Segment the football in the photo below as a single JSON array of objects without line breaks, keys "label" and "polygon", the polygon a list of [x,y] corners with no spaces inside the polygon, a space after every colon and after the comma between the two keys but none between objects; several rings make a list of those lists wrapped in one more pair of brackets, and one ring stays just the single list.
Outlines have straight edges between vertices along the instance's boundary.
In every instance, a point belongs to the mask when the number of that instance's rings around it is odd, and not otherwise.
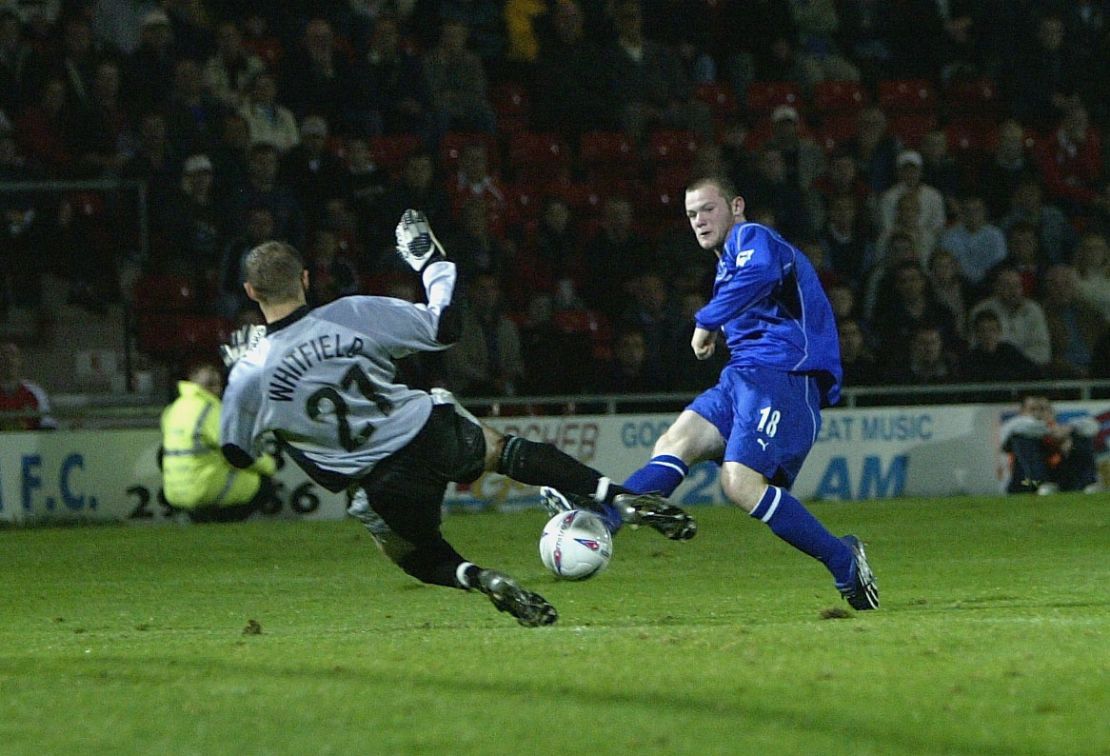
[{"label": "football", "polygon": [[561,580],[585,580],[604,570],[610,562],[612,554],[612,536],[599,516],[586,510],[572,510],[557,514],[548,521],[544,527],[539,544],[540,557],[544,565]]}]

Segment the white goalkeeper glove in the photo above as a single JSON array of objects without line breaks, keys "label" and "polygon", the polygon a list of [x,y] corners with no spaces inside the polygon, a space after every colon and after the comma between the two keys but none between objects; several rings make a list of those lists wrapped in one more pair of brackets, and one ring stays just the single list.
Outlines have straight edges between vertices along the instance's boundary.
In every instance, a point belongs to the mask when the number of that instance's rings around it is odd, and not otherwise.
[{"label": "white goalkeeper glove", "polygon": [[420,273],[432,262],[446,259],[445,251],[432,231],[425,215],[417,210],[408,209],[403,214],[396,228],[396,252],[415,272]]},{"label": "white goalkeeper glove", "polygon": [[245,325],[231,333],[229,343],[219,346],[222,359],[226,367],[230,368],[257,345],[266,334],[266,327],[262,325]]}]

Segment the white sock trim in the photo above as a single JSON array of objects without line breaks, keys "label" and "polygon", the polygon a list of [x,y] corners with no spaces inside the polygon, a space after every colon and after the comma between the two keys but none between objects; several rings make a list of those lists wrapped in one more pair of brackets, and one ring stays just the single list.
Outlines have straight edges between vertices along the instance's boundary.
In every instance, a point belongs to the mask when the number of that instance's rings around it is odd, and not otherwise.
[{"label": "white sock trim", "polygon": [[607,477],[601,477],[598,482],[597,487],[593,496],[594,500],[599,503],[604,503],[607,499],[609,488],[611,484],[611,480]]},{"label": "white sock trim", "polygon": [[458,583],[463,589],[468,590],[474,588],[470,584],[466,576],[466,570],[474,564],[472,563],[464,561],[457,566],[456,573],[456,579]]},{"label": "white sock trim", "polygon": [[678,473],[684,478],[688,473],[688,471],[678,465],[673,463],[661,461],[654,461],[649,463],[671,469]]},{"label": "white sock trim", "polygon": [[781,499],[783,489],[769,485],[768,490],[774,490],[775,494],[773,500],[769,506],[767,512],[760,518],[763,523],[768,523],[777,509]]}]

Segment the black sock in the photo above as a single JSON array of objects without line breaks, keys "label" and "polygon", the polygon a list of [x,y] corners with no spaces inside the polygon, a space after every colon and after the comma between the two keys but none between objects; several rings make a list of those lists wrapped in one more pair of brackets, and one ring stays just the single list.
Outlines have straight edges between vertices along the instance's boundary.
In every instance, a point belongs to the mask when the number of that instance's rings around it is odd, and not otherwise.
[{"label": "black sock", "polygon": [[428,584],[467,589],[472,586],[461,586],[457,575],[458,567],[465,562],[462,556],[447,542],[442,538],[418,545],[396,562],[406,573]]},{"label": "black sock", "polygon": [[[531,485],[549,485],[563,492],[593,498],[598,489],[598,484],[602,477],[600,473],[561,451],[551,444],[536,442],[510,435],[505,438],[503,450],[498,461],[497,471],[519,482]],[[604,498],[607,503],[617,494],[626,491],[621,487],[610,483]]]}]

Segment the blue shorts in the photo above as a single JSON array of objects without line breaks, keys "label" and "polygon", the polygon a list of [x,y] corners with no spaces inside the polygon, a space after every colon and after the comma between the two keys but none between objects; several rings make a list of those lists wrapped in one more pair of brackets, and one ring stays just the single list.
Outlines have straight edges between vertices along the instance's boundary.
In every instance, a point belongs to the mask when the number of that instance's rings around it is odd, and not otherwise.
[{"label": "blue shorts", "polygon": [[717,385],[698,396],[687,408],[711,422],[726,440],[724,460],[738,462],[764,475],[772,484],[788,488],[792,485],[821,428],[820,402],[821,392],[816,377],[757,367],[726,367]]}]

